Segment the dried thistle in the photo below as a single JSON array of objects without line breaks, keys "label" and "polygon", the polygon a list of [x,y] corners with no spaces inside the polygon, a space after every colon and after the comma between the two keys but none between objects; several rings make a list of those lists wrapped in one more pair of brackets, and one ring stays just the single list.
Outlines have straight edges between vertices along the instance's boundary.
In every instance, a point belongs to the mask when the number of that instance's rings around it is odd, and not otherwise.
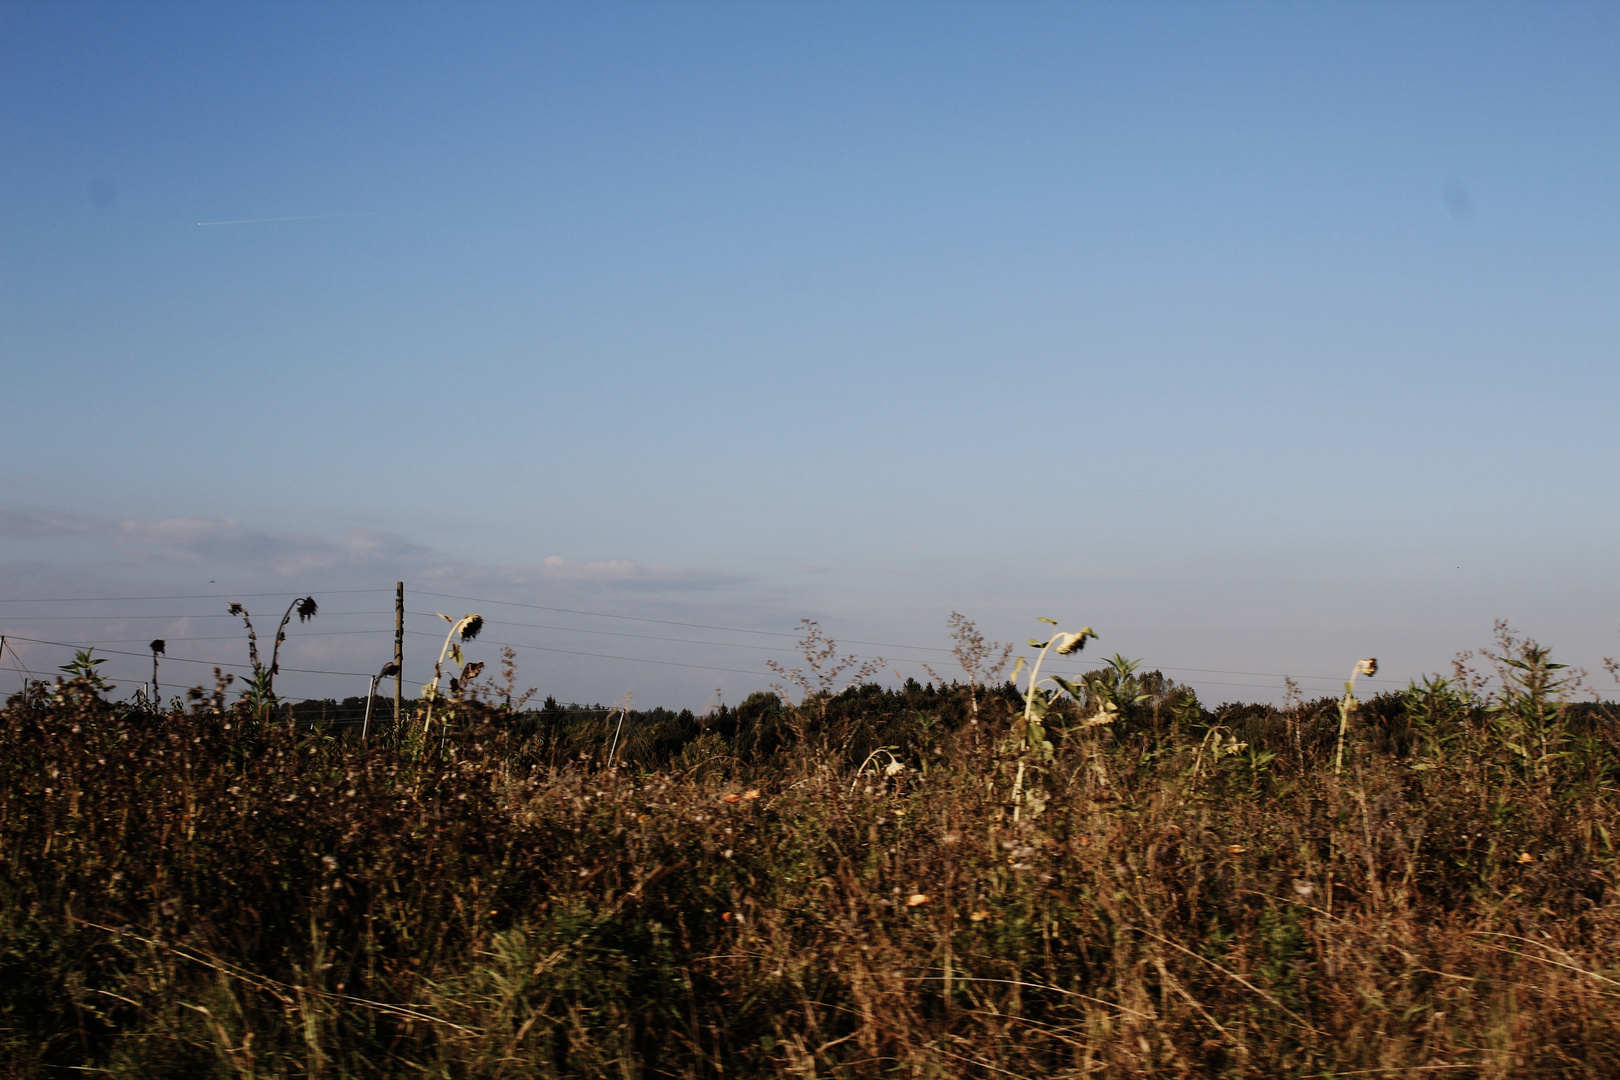
[{"label": "dried thistle", "polygon": [[[836,642],[824,634],[816,620],[800,619],[799,624],[804,633],[798,645],[807,667],[788,668],[774,659],[767,659],[766,664],[779,678],[796,686],[801,692],[799,708],[810,702],[815,702],[819,721],[825,722],[827,703],[843,690],[860,685],[882,668],[883,660],[879,656],[863,663],[854,655],[838,656]],[[779,684],[773,687],[781,698],[787,699],[785,688]],[[840,687],[841,677],[852,668],[857,669]]]},{"label": "dried thistle", "polygon": [[[1007,665],[1013,649],[1012,645],[987,641],[973,622],[958,612],[953,611],[948,621],[954,643],[952,652],[967,676],[970,708],[970,723],[978,724],[977,696],[979,687],[999,680]],[[923,667],[935,681],[942,685],[946,682],[928,664]]]}]

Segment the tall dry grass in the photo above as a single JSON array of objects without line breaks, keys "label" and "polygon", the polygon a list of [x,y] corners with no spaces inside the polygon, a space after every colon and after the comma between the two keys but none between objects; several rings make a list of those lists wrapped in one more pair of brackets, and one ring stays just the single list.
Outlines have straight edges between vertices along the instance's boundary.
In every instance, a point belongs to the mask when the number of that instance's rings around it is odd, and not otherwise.
[{"label": "tall dry grass", "polygon": [[[1020,756],[1009,739],[1023,703],[1007,692],[977,698],[978,725],[959,688],[853,689],[794,719],[774,698],[696,732],[666,754],[609,768],[536,722],[464,702],[453,734],[421,754],[262,721],[218,698],[160,715],[110,705],[90,691],[12,700],[0,723],[0,1071],[9,1076],[236,1077],[849,1076],[1605,1077],[1620,1074],[1620,911],[1613,717],[1559,702],[1545,709],[1451,683],[1365,702],[1349,722],[1342,775],[1334,776],[1338,702],[1204,711],[1174,687],[1147,680],[1095,690],[1132,703],[1109,728],[1066,728],[1059,704],[1045,718],[1052,758]],[[857,767],[888,745],[901,768]],[[1016,822],[1011,794],[1021,764],[1025,798]],[[1540,722],[1533,747],[1509,738]]]}]

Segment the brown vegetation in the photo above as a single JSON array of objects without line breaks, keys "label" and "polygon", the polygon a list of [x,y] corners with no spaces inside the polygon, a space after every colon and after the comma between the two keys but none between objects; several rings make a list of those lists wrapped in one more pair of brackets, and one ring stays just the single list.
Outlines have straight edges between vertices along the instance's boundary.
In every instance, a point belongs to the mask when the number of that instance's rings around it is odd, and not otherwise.
[{"label": "brown vegetation", "polygon": [[600,720],[461,702],[449,734],[423,745],[360,742],[273,721],[212,695],[164,715],[109,703],[83,682],[12,699],[0,720],[0,1073],[41,1077],[75,1069],[126,1077],[499,1076],[1611,1076],[1620,1070],[1620,949],[1614,719],[1603,707],[1572,705],[1544,648],[1504,635],[1495,682],[1443,681],[1367,701],[1350,716],[1342,775],[1332,769],[1341,716],[1334,701],[1204,710],[1186,690],[1120,662],[1043,708],[1047,756],[1012,738],[1027,702],[1009,687],[970,696],[966,687],[856,687],[795,708],[760,694],[740,709],[628,730],[621,762],[608,765]]}]

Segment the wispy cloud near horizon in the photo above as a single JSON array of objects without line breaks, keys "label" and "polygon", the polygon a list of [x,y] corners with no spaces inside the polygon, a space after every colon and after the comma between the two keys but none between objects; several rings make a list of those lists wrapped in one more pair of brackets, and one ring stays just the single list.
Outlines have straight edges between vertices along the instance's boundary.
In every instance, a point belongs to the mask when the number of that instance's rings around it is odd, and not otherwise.
[{"label": "wispy cloud near horizon", "polygon": [[155,520],[121,520],[114,538],[128,560],[138,564],[157,562],[214,566],[236,570],[266,570],[285,578],[367,567],[402,568],[437,562],[427,548],[411,542],[396,533],[374,528],[351,528],[335,539],[312,531],[286,531],[227,518],[187,517]]},{"label": "wispy cloud near horizon", "polygon": [[[26,542],[79,536],[103,542],[100,576],[117,577],[117,566],[144,572],[135,576],[149,580],[145,572],[165,568],[214,574],[213,580],[279,580],[296,590],[339,580],[346,584],[358,574],[383,578],[409,577],[443,586],[465,589],[624,588],[643,594],[664,589],[682,593],[712,591],[745,582],[742,577],[703,568],[644,563],[622,559],[575,560],[553,553],[534,563],[481,564],[452,557],[388,529],[353,526],[336,535],[205,515],[148,519],[110,519],[0,501],[0,539]],[[14,587],[21,579],[53,564],[47,555],[6,562]]]},{"label": "wispy cloud near horizon", "polygon": [[111,532],[114,526],[112,522],[80,514],[49,510],[27,505],[0,503],[0,538],[17,540]]}]

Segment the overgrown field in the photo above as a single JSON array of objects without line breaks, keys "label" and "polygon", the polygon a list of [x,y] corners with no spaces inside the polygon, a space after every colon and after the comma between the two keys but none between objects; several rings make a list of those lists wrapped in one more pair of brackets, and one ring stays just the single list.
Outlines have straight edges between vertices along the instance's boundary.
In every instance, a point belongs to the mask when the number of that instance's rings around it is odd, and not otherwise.
[{"label": "overgrown field", "polygon": [[1620,738],[1608,707],[1575,701],[1544,649],[1504,632],[1474,672],[1350,706],[1339,700],[1205,710],[1187,690],[1121,663],[1029,696],[1028,684],[830,688],[806,676],[792,705],[766,694],[712,715],[631,715],[609,763],[616,716],[500,707],[473,694],[444,703],[425,739],[418,720],[361,744],[353,731],[291,726],[269,703],[231,703],[223,690],[162,711],[105,701],[90,675],[12,699],[0,720],[0,1072],[7,1076],[230,1077],[1246,1076],[1605,1077],[1620,1075],[1620,895],[1616,892]]}]

